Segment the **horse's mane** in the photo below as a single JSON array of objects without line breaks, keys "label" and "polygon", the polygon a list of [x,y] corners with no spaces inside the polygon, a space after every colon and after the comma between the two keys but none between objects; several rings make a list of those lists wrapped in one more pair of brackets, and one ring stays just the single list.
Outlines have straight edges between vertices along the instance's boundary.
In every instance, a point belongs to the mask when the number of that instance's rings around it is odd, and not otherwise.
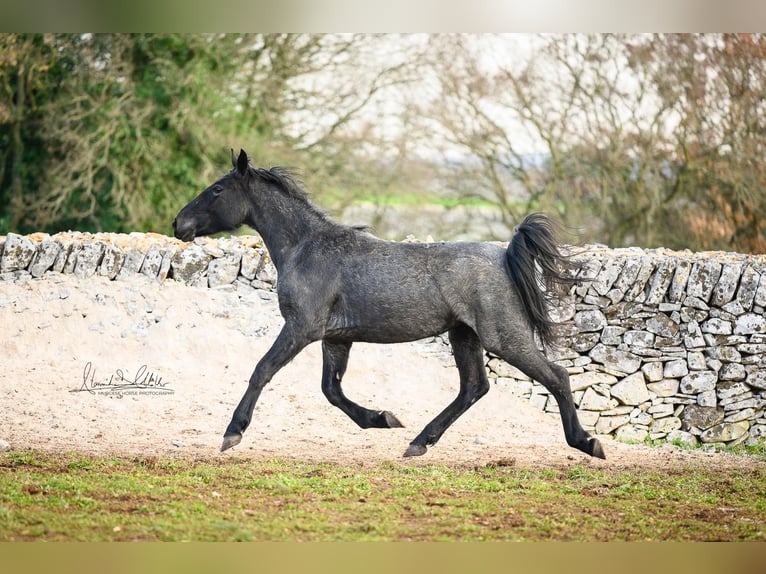
[{"label": "horse's mane", "polygon": [[326,221],[331,221],[326,214],[311,201],[310,194],[302,189],[303,183],[293,171],[287,168],[279,166],[268,168],[258,168],[250,167],[251,172],[265,181],[274,184],[288,196],[298,200],[309,208],[314,213],[322,219]]},{"label": "horse's mane", "polygon": [[254,173],[259,177],[264,180],[277,185],[284,190],[287,194],[309,202],[309,194],[301,188],[303,183],[293,171],[285,167],[277,166],[270,168],[251,168]]}]

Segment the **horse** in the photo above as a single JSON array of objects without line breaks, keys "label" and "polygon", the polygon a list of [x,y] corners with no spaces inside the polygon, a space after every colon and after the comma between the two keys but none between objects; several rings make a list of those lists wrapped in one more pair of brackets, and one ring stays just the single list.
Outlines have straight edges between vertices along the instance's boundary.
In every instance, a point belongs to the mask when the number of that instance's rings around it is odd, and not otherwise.
[{"label": "horse", "polygon": [[364,408],[345,396],[341,384],[354,341],[385,344],[412,341],[447,333],[460,379],[458,396],[410,442],[404,457],[422,456],[462,414],[490,389],[484,362],[485,350],[498,356],[547,388],[557,401],[567,444],[593,457],[606,458],[600,442],[583,429],[578,418],[566,369],[547,359],[544,351],[556,343],[556,323],[548,315],[554,293],[578,281],[576,269],[582,267],[559,249],[557,223],[543,213],[528,214],[516,228],[507,249],[487,242],[403,243],[379,239],[369,232],[336,223],[312,203],[291,171],[280,167],[254,168],[244,150],[231,150],[232,169],[204,190],[179,212],[173,222],[174,236],[184,242],[247,225],[259,233],[277,270],[277,297],[284,324],[275,341],[254,368],[246,390],[224,434],[221,452],[236,446],[249,425],[260,394],[272,377],[310,343],[321,340],[323,363],[320,387],[327,400],[363,428],[395,428],[404,426],[391,411]]}]

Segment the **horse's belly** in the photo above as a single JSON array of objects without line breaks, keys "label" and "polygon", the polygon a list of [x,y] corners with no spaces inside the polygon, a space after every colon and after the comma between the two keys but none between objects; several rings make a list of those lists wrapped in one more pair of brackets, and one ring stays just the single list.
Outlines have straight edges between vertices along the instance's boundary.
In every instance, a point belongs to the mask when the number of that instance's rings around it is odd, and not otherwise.
[{"label": "horse's belly", "polygon": [[424,300],[395,301],[377,297],[371,300],[359,301],[349,306],[349,301],[331,315],[327,330],[328,336],[350,340],[377,343],[391,343],[417,340],[442,333],[454,325],[453,315],[438,299]]}]

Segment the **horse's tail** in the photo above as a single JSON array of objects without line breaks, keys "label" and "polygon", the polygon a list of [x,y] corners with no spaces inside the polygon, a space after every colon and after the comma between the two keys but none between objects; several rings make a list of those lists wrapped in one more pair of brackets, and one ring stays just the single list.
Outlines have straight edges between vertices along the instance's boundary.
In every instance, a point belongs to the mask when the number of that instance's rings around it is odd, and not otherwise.
[{"label": "horse's tail", "polygon": [[549,348],[555,345],[557,323],[550,318],[549,311],[552,299],[567,287],[580,282],[579,273],[583,264],[562,253],[557,239],[559,228],[557,223],[542,213],[531,213],[516,228],[506,253],[511,277],[523,302],[528,317],[533,327],[537,332],[544,347]]}]

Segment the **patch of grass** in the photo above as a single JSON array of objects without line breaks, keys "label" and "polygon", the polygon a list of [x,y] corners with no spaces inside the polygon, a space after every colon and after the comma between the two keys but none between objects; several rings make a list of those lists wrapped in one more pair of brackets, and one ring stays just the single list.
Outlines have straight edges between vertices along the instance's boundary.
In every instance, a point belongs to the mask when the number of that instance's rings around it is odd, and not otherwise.
[{"label": "patch of grass", "polygon": [[512,461],[471,468],[389,462],[363,467],[282,460],[254,461],[234,458],[190,461],[155,458],[103,458],[72,454],[54,455],[32,452],[11,452],[0,455],[0,541],[26,540],[82,541],[155,540],[252,541],[317,540],[766,540],[766,476],[762,469],[726,471],[698,467],[656,470],[595,468],[585,465],[543,469],[519,468]]}]

